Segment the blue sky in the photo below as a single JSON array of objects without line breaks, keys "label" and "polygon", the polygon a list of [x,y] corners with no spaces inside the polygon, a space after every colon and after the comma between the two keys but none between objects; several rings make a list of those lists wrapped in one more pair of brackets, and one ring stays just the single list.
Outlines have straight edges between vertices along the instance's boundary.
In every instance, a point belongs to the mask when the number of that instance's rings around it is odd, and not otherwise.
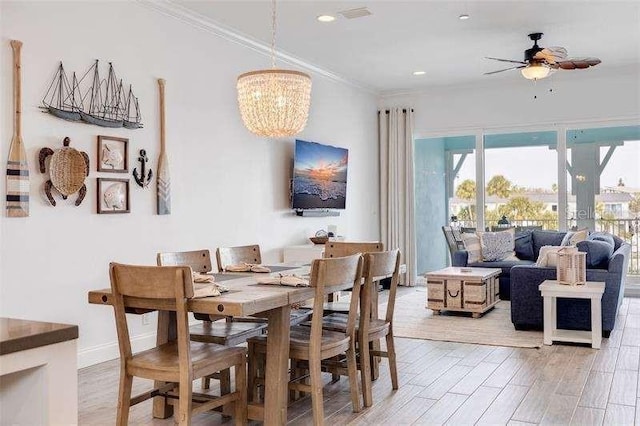
[{"label": "blue sky", "polygon": [[[497,174],[501,174],[518,186],[536,188],[551,189],[552,184],[557,183],[557,156],[556,151],[543,146],[511,148],[488,149],[485,153],[486,180]],[[601,176],[601,187],[616,185],[621,177],[626,186],[640,189],[640,140],[625,141],[625,145],[617,148]],[[468,157],[458,175],[456,185],[465,179],[475,180],[475,163],[473,157]],[[601,160],[607,151],[601,149]]]}]

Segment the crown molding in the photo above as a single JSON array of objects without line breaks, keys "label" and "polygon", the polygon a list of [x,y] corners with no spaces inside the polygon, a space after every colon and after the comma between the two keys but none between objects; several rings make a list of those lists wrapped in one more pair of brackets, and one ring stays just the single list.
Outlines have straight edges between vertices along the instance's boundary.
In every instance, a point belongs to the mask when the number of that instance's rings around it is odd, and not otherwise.
[{"label": "crown molding", "polygon": [[[267,44],[220,23],[208,17],[168,0],[136,0],[138,4],[146,8],[176,19],[193,27],[237,44],[243,47],[254,51],[267,57],[271,57],[271,47]],[[372,87],[347,78],[290,54],[276,49],[275,56],[280,61],[301,68],[336,82],[348,85],[374,95],[379,95],[380,91]]]}]

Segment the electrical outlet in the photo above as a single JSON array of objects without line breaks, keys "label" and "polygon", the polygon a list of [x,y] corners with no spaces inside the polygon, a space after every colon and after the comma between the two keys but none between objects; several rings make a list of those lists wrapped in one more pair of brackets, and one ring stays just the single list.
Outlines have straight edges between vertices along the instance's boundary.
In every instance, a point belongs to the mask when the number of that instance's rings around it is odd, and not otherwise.
[{"label": "electrical outlet", "polygon": [[149,325],[150,323],[150,314],[148,313],[142,315],[142,325]]}]

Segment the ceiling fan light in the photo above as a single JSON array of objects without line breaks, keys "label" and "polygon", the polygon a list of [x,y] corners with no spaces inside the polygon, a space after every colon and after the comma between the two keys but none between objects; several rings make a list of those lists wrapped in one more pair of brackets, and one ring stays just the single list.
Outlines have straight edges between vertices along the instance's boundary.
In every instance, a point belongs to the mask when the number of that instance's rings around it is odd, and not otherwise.
[{"label": "ceiling fan light", "polygon": [[522,75],[527,79],[533,80],[537,80],[542,79],[548,76],[550,72],[550,68],[546,65],[542,64],[531,64],[521,70]]}]

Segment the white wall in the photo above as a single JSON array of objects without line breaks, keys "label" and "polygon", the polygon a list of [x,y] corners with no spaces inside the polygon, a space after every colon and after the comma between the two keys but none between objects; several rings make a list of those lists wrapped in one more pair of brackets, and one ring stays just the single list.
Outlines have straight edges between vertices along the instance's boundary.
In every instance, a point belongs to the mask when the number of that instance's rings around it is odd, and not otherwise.
[{"label": "white wall", "polygon": [[[0,4],[1,83],[0,158],[6,159],[11,135],[11,69],[9,39],[23,40],[23,135],[30,163],[31,183],[31,214],[29,218],[0,218],[0,316],[78,324],[80,328],[80,366],[117,356],[116,336],[112,309],[86,303],[88,290],[109,287],[108,266],[109,261],[154,264],[156,252],[260,243],[266,262],[280,261],[283,246],[305,243],[308,236],[331,223],[351,239],[379,239],[378,208],[378,173],[375,96],[313,74],[312,106],[307,128],[297,137],[349,148],[348,207],[339,218],[303,218],[293,216],[288,206],[293,140],[269,140],[252,136],[241,123],[235,96],[235,79],[242,72],[270,66],[268,57],[137,4],[128,2],[4,2]],[[109,129],[55,119],[37,108],[61,59],[68,71],[84,72],[94,60],[112,61],[118,74],[133,85],[141,105],[145,128],[140,130]],[[159,147],[157,77],[167,79],[167,138],[172,184],[172,215],[155,216],[155,188],[143,190],[132,184],[130,215],[96,215],[96,177],[110,177],[96,172],[96,136],[100,134],[130,138],[130,171],[135,167],[139,148],[147,149],[154,171]],[[79,208],[72,205],[73,200],[62,201],[53,209],[44,198],[42,188],[46,177],[37,170],[37,154],[42,147],[60,147],[64,136],[70,136],[73,146],[88,153],[92,162],[87,197]],[[142,346],[153,341],[154,326],[144,326],[136,318],[132,332]],[[3,178],[0,193],[5,194]]]},{"label": "white wall", "polygon": [[640,120],[640,68],[634,67],[607,69],[606,62],[595,68],[587,70],[558,71],[549,78],[536,83],[526,80],[517,73],[497,81],[490,81],[487,75],[487,83],[456,87],[437,87],[417,93],[388,95],[381,100],[381,106],[413,106],[415,110],[415,129],[416,137],[433,135],[441,132],[461,130],[460,134],[467,134],[464,130],[504,127],[514,127],[561,124],[572,122],[597,122],[622,118]]}]

